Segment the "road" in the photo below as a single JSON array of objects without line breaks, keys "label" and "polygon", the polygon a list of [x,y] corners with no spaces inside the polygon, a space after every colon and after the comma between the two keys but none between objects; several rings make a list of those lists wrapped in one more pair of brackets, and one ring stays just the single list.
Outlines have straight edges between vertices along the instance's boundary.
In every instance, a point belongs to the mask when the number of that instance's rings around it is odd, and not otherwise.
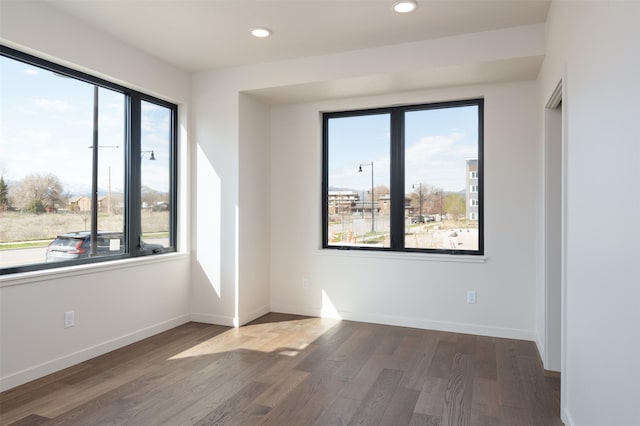
[{"label": "road", "polygon": [[[4,250],[0,250],[0,268],[3,268],[40,263],[45,262],[45,259],[47,247],[41,247],[37,248],[28,248]],[[155,239],[145,239],[146,242],[152,244],[159,244],[168,245],[168,238],[157,238]]]},{"label": "road", "polygon": [[8,250],[0,250],[0,268],[12,267],[13,266],[24,265],[44,262],[47,247],[40,247],[36,248],[28,248]]}]

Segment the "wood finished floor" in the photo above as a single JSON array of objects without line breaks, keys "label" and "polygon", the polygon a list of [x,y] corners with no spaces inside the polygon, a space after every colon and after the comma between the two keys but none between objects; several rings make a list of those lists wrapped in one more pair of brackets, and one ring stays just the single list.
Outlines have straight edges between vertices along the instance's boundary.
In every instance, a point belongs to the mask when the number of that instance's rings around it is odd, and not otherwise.
[{"label": "wood finished floor", "polygon": [[184,325],[0,394],[0,424],[5,425],[280,425],[410,425],[547,426],[562,425],[559,415],[559,378],[544,377],[533,342],[271,313],[240,329],[196,323]]}]

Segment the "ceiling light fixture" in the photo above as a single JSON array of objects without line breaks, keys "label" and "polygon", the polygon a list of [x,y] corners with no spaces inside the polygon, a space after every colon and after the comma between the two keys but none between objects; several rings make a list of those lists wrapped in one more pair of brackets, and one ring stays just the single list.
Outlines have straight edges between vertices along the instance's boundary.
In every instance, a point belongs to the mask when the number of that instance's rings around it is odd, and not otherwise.
[{"label": "ceiling light fixture", "polygon": [[397,2],[393,4],[393,10],[398,13],[406,13],[414,11],[417,7],[417,3],[413,0],[403,0]]},{"label": "ceiling light fixture", "polygon": [[254,37],[261,38],[265,38],[270,36],[272,31],[268,29],[263,27],[261,27],[257,28],[251,29],[251,33]]}]

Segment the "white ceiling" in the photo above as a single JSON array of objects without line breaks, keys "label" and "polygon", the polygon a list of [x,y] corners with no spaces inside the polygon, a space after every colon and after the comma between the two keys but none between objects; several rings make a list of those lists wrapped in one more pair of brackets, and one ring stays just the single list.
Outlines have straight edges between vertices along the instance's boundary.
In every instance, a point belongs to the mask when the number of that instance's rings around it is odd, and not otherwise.
[{"label": "white ceiling", "polygon": [[[177,67],[192,72],[327,54],[431,39],[455,35],[541,23],[545,21],[550,0],[418,0],[419,8],[411,14],[397,14],[391,10],[392,0],[88,0],[45,0],[50,4],[104,32],[130,45]],[[273,30],[273,36],[267,39],[255,39],[249,33],[249,29],[263,25]]]}]

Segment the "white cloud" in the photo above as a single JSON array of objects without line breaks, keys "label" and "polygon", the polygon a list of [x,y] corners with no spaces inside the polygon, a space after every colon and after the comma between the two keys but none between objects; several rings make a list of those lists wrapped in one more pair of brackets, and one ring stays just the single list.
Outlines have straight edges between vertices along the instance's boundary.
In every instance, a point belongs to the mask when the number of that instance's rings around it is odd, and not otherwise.
[{"label": "white cloud", "polygon": [[28,69],[24,69],[24,74],[32,76],[39,75],[39,71],[38,71],[34,69],[30,68]]},{"label": "white cloud", "polygon": [[438,135],[423,137],[417,142],[408,146],[405,155],[405,170],[407,181],[414,183],[430,183],[449,191],[456,191],[465,188],[466,159],[477,157],[477,145],[465,143],[465,134],[457,132],[446,135]]},{"label": "white cloud", "polygon": [[35,98],[34,104],[44,109],[52,110],[58,112],[68,112],[72,110],[72,106],[68,102],[60,100],[36,99]]},{"label": "white cloud", "polygon": [[23,136],[30,141],[35,142],[45,142],[51,139],[51,135],[50,133],[45,131],[40,131],[26,130],[22,132]]}]

